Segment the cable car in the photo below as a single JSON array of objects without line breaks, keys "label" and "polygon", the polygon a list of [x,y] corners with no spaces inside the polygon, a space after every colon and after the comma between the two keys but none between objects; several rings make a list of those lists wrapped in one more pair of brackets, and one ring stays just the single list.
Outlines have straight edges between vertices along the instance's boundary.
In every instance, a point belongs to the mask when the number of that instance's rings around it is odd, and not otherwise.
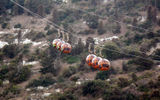
[{"label": "cable car", "polygon": [[95,59],[96,55],[92,54],[89,54],[86,59],[86,63],[90,66],[92,66],[92,61],[94,57]]},{"label": "cable car", "polygon": [[55,41],[54,39],[52,43],[53,47],[57,48],[55,47],[57,47],[57,43],[61,41],[60,39],[55,39]]},{"label": "cable car", "polygon": [[100,57],[95,57],[94,59],[93,57],[92,63],[92,67],[96,69],[100,68],[99,67],[98,62],[103,59]]},{"label": "cable car", "polygon": [[105,71],[109,70],[110,66],[110,64],[109,60],[105,59],[101,59],[98,63],[100,72],[101,71]]},{"label": "cable car", "polygon": [[61,51],[61,45],[65,43],[64,41],[60,41],[59,43],[58,41],[56,48],[57,46],[57,49]]},{"label": "cable car", "polygon": [[61,51],[64,53],[68,53],[66,54],[70,53],[72,48],[70,44],[69,43],[65,43],[61,45]]}]

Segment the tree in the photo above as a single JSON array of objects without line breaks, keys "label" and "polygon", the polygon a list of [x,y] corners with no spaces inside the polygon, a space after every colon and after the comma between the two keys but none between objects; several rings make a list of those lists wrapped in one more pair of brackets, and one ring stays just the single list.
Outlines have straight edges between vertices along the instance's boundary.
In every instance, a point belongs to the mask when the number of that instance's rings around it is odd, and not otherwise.
[{"label": "tree", "polygon": [[89,16],[88,14],[87,20],[86,21],[88,26],[90,27],[88,28],[95,29],[98,27],[98,17],[94,16]]},{"label": "tree", "polygon": [[38,6],[38,14],[43,17],[44,15],[44,6],[42,4]]},{"label": "tree", "polygon": [[157,21],[157,9],[151,6],[149,6],[147,12],[147,17],[148,21],[156,23]]},{"label": "tree", "polygon": [[101,20],[98,26],[98,30],[97,30],[100,35],[105,33],[105,29],[103,28],[104,26],[102,21]]}]

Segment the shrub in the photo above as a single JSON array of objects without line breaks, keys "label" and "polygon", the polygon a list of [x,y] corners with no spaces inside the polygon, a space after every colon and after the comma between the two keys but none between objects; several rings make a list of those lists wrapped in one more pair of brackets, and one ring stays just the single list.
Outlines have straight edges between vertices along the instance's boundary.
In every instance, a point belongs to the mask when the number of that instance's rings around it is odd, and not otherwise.
[{"label": "shrub", "polygon": [[[11,85],[6,88],[5,89],[0,95],[0,96],[7,97],[7,95],[15,95],[20,94],[21,89],[20,91],[20,89],[21,88],[15,85]],[[10,96],[10,98],[11,98],[11,97]]]},{"label": "shrub", "polygon": [[63,72],[63,76],[65,77],[69,77],[74,74],[76,73],[76,68],[74,66],[70,66],[68,69]]},{"label": "shrub", "polygon": [[46,100],[78,100],[78,99],[74,94],[67,92],[69,93],[66,92],[62,94],[58,93],[53,94],[49,97],[50,98]]},{"label": "shrub", "polygon": [[102,53],[105,57],[106,58],[110,59],[108,60],[113,60],[118,59],[124,57],[119,53],[117,53],[121,51],[120,50],[118,46],[114,43],[107,43],[104,47],[102,51]]},{"label": "shrub", "polygon": [[51,29],[47,31],[47,35],[50,35],[57,32],[57,30],[53,29]]},{"label": "shrub", "polygon": [[16,28],[21,28],[21,24],[17,24],[13,27]]},{"label": "shrub", "polygon": [[38,79],[35,79],[30,82],[27,86],[28,87],[33,87],[42,86],[46,87],[55,83],[56,81],[57,80],[53,79],[51,75],[45,75],[47,76],[43,76]]},{"label": "shrub", "polygon": [[130,65],[136,65],[137,72],[138,71],[142,71],[151,69],[154,64],[154,62],[152,60],[139,58],[134,58],[136,59],[129,60],[128,63]]},{"label": "shrub", "polygon": [[115,74],[115,72],[113,68],[109,69],[111,70],[105,71],[101,71],[97,73],[96,78],[96,79],[100,79],[103,80],[108,79],[111,74]]},{"label": "shrub", "polygon": [[70,78],[70,80],[76,82],[79,78],[79,76],[74,76]]},{"label": "shrub", "polygon": [[146,85],[140,85],[138,88],[139,91],[144,92],[148,92],[150,90],[148,86]]},{"label": "shrub", "polygon": [[43,29],[45,30],[49,30],[50,29],[50,25],[48,25]]},{"label": "shrub", "polygon": [[18,54],[18,47],[16,45],[12,44],[13,45],[7,45],[3,47],[2,51],[6,57],[13,58]]},{"label": "shrub", "polygon": [[157,49],[154,53],[153,51],[152,58],[156,60],[160,60],[160,56],[159,58],[160,54],[160,49]]},{"label": "shrub", "polygon": [[9,23],[3,23],[1,27],[4,29],[7,28],[8,24]]},{"label": "shrub", "polygon": [[132,81],[135,82],[139,79],[138,78],[136,74],[134,72],[132,75]]},{"label": "shrub", "polygon": [[105,87],[105,82],[104,81],[96,80],[94,81],[90,81],[83,84],[82,85],[82,94],[85,96],[88,94],[92,95],[94,97],[98,97],[96,96],[102,93],[104,93],[104,89],[106,86]]},{"label": "shrub", "polygon": [[63,59],[69,64],[72,64],[77,62],[81,60],[80,59],[78,56],[67,56]]},{"label": "shrub", "polygon": [[122,88],[123,88],[129,85],[130,83],[127,78],[119,78],[118,86]]},{"label": "shrub", "polygon": [[21,69],[20,70],[20,71],[13,74],[10,78],[11,81],[15,83],[20,83],[27,80],[30,76],[31,75],[31,71],[28,66],[26,66]]},{"label": "shrub", "polygon": [[113,25],[112,33],[113,32],[115,34],[121,33],[121,28],[120,24],[115,24],[117,25]]},{"label": "shrub", "polygon": [[94,16],[88,16],[86,21],[88,26],[90,27],[88,28],[95,29],[98,27],[98,17]]},{"label": "shrub", "polygon": [[34,34],[32,39],[33,41],[37,39],[41,39],[41,38],[45,37],[45,34],[41,32]]}]

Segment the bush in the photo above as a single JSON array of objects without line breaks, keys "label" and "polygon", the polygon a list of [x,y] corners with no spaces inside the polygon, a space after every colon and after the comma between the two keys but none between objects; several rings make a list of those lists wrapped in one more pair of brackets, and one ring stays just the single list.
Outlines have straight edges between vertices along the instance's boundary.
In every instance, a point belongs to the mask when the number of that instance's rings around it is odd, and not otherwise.
[{"label": "bush", "polygon": [[59,93],[53,94],[49,97],[50,98],[46,100],[78,100],[78,99],[74,94],[67,92],[69,93],[66,92],[62,94]]},{"label": "bush", "polygon": [[47,35],[50,35],[54,33],[57,33],[57,30],[51,29],[47,31]]},{"label": "bush", "polygon": [[46,87],[55,83],[56,81],[57,80],[53,79],[51,75],[45,75],[47,76],[43,76],[38,79],[35,79],[30,82],[27,86],[28,87],[33,87],[42,86]]},{"label": "bush", "polygon": [[132,81],[135,82],[139,79],[138,78],[136,74],[134,72],[132,75]]},{"label": "bush", "polygon": [[160,60],[160,49],[158,49],[152,54],[152,58],[155,60]]},{"label": "bush", "polygon": [[20,91],[20,89],[21,88],[15,85],[11,85],[6,88],[5,89],[1,94],[0,92],[0,98],[2,96],[8,98],[8,96],[10,96],[9,98],[11,98],[11,95],[13,96],[14,95],[20,94],[21,89]]},{"label": "bush", "polygon": [[41,32],[34,34],[32,39],[33,41],[37,39],[41,39],[41,38],[45,37],[45,34]]},{"label": "bush", "polygon": [[80,58],[77,56],[68,56],[63,59],[69,64],[78,63],[76,62],[80,61]]},{"label": "bush", "polygon": [[10,80],[15,83],[20,83],[27,80],[30,76],[31,74],[31,70],[27,67],[29,66],[26,66],[21,69],[20,70],[20,71],[15,73],[11,76]]},{"label": "bush", "polygon": [[21,28],[21,24],[17,24],[13,27],[16,28]]},{"label": "bush", "polygon": [[9,23],[3,23],[1,27],[3,28],[1,29],[3,29],[7,28],[8,24]]},{"label": "bush", "polygon": [[104,47],[102,51],[102,53],[105,57],[106,58],[110,59],[108,60],[113,60],[118,59],[123,57],[119,52],[121,51],[118,46],[114,43],[107,43]]},{"label": "bush", "polygon": [[115,72],[113,68],[107,71],[101,71],[97,73],[96,78],[97,79],[99,79],[103,80],[108,79],[111,74],[115,74]]},{"label": "bush", "polygon": [[13,45],[7,45],[3,47],[2,51],[6,57],[13,58],[18,54],[18,49],[17,45],[11,44]]},{"label": "bush", "polygon": [[63,76],[65,77],[69,77],[74,74],[76,73],[76,68],[74,66],[70,66],[68,69],[63,72]]},{"label": "bush", "polygon": [[94,16],[88,16],[86,21],[88,26],[90,27],[88,28],[95,29],[98,27],[98,17]]},{"label": "bush", "polygon": [[130,83],[127,78],[119,78],[118,86],[122,88],[123,88],[129,85]]},{"label": "bush", "polygon": [[151,60],[139,58],[135,58],[133,59],[128,61],[128,65],[136,65],[137,72],[138,71],[142,71],[151,69],[154,64],[155,63]]},{"label": "bush", "polygon": [[87,94],[93,95],[91,96],[96,97],[100,94],[103,94],[104,92],[104,90],[106,86],[104,81],[96,80],[94,81],[90,81],[83,84],[82,85],[82,93],[85,97]]},{"label": "bush", "polygon": [[48,25],[43,29],[45,30],[49,30],[50,29],[50,25]]}]

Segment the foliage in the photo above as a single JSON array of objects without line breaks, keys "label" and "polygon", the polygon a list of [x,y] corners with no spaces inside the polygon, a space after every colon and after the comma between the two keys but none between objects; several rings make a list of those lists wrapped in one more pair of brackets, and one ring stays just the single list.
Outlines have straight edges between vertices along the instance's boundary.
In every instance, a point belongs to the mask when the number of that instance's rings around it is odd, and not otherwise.
[{"label": "foliage", "polygon": [[17,45],[13,44],[11,45],[7,45],[3,47],[2,51],[6,57],[13,58],[18,54],[18,49]]},{"label": "foliage", "polygon": [[59,93],[53,94],[49,97],[49,100],[78,100],[78,99],[74,94],[67,92],[69,93],[66,92],[62,94]]},{"label": "foliage", "polygon": [[21,28],[21,24],[17,24],[13,27],[16,28]]},{"label": "foliage", "polygon": [[44,74],[48,73],[52,73],[53,75],[57,75],[58,74],[58,70],[60,69],[55,69],[57,68],[55,67],[60,68],[59,62],[56,60],[55,60],[57,56],[57,50],[56,52],[55,47],[54,49],[52,45],[50,45],[49,48],[48,48],[43,52],[40,53],[40,60],[41,58],[40,62],[43,67],[43,69],[42,67],[40,72]]},{"label": "foliage", "polygon": [[136,74],[134,73],[132,73],[132,77],[131,75],[132,79],[132,81],[135,82],[139,79],[138,78]]},{"label": "foliage", "polygon": [[0,97],[3,97],[7,99],[11,98],[15,95],[16,95],[20,94],[21,90],[20,87],[19,87],[15,85],[11,85],[7,86],[0,94]]},{"label": "foliage", "polygon": [[20,83],[25,81],[30,77],[31,73],[31,71],[28,66],[24,66],[23,68],[19,70],[20,71],[15,73],[11,76],[9,77],[11,77],[10,80],[15,83]]},{"label": "foliage", "polygon": [[2,26],[0,26],[4,29],[7,28],[8,24],[9,23],[2,23]]},{"label": "foliage", "polygon": [[94,29],[98,28],[98,18],[95,16],[89,16],[89,14],[86,20],[87,24],[89,27],[89,28]]},{"label": "foliage", "polygon": [[57,33],[57,30],[53,29],[51,29],[47,31],[47,35],[50,35],[54,33]]},{"label": "foliage", "polygon": [[153,52],[152,57],[153,55],[153,59],[158,60],[160,60],[160,56],[159,58],[160,54],[160,49],[157,49],[157,50]]},{"label": "foliage", "polygon": [[69,56],[71,55],[64,57],[64,61],[65,61],[69,64],[78,63],[76,62],[80,61],[80,58],[77,56]]},{"label": "foliage", "polygon": [[104,93],[104,89],[106,86],[104,81],[98,80],[93,80],[95,81],[84,82],[86,83],[82,84],[82,94],[85,96],[88,94],[92,95],[93,97],[97,97],[99,94]]},{"label": "foliage", "polygon": [[[108,60],[113,60],[118,59],[124,57],[118,52],[121,52],[118,46],[114,43],[107,43],[106,45],[105,43],[104,49],[103,47],[102,53],[105,57],[106,58],[110,59]],[[115,53],[115,51],[116,51],[116,52]]]},{"label": "foliage", "polygon": [[82,34],[86,35],[90,34],[94,34],[96,32],[92,29],[88,29],[88,30],[81,31],[77,34]]},{"label": "foliage", "polygon": [[151,69],[154,64],[154,62],[150,59],[148,59],[136,58],[128,61],[128,65],[135,65],[137,70],[138,71],[142,71]]},{"label": "foliage", "polygon": [[107,71],[101,71],[96,74],[96,79],[99,79],[103,80],[108,79],[111,74],[115,74],[115,70],[112,68]]},{"label": "foliage", "polygon": [[65,77],[69,77],[74,74],[76,73],[76,68],[73,66],[71,66],[63,72],[63,76]]},{"label": "foliage", "polygon": [[44,36],[46,35],[42,32],[40,32],[36,33],[38,32],[34,33],[32,36],[32,39],[33,41],[39,39],[46,37]]},{"label": "foliage", "polygon": [[26,66],[22,67],[18,72],[18,68],[16,67],[15,66],[16,65],[17,66],[16,64],[13,66],[11,65],[8,66],[4,65],[2,69],[0,71],[0,78],[1,80],[8,79],[9,79],[9,81],[16,83],[20,83],[26,81],[30,76],[31,72],[29,68],[27,67],[29,66]]},{"label": "foliage", "polygon": [[47,74],[47,75],[42,76],[38,79],[35,79],[30,82],[27,87],[33,87],[42,86],[46,87],[55,83],[57,81],[51,77],[53,76]]},{"label": "foliage", "polygon": [[130,83],[127,78],[121,78],[123,77],[119,78],[118,86],[122,88],[123,88],[129,85]]},{"label": "foliage", "polygon": [[76,3],[82,1],[80,0],[72,0],[72,3]]}]

